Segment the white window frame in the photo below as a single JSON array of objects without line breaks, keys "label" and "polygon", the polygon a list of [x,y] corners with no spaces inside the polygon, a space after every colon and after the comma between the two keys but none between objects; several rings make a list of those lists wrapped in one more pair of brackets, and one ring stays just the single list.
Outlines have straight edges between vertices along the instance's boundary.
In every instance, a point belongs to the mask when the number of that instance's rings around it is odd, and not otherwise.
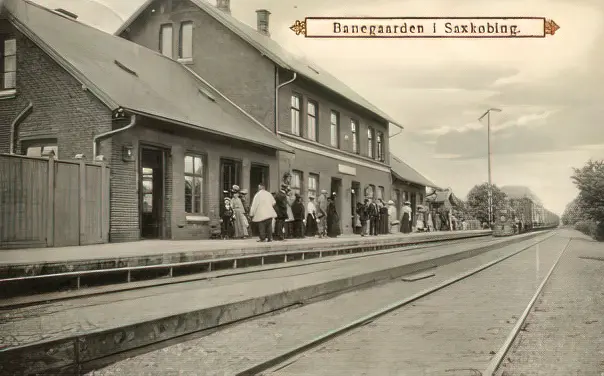
[{"label": "white window frame", "polygon": [[[184,160],[185,200],[185,212],[188,214],[200,214],[204,213],[204,198],[206,163],[205,156],[193,153],[186,153]],[[191,193],[187,195],[187,182],[192,180],[191,187]],[[191,196],[191,201],[190,208],[187,208],[187,196]],[[192,170],[188,168],[187,163],[188,158],[192,161],[191,166]],[[197,195],[195,189],[199,186],[199,192]]]},{"label": "white window frame", "polygon": [[[173,58],[173,24],[167,23],[160,25],[159,40],[159,52],[163,55],[169,58]],[[167,42],[169,46],[165,46],[166,42]]]},{"label": "white window frame", "polygon": [[290,106],[291,128],[290,130],[292,134],[297,136],[301,136],[301,129],[300,125],[301,121],[301,112],[302,96],[296,93],[291,94]]},{"label": "white window frame", "polygon": [[4,36],[1,38],[2,42],[2,80],[0,84],[0,92],[3,95],[10,95],[16,93],[17,79],[17,43],[16,38],[8,36]]},{"label": "white window frame", "polygon": [[338,111],[332,110],[330,113],[330,145],[335,148],[339,148],[339,141],[340,115]]},{"label": "white window frame", "polygon": [[351,124],[352,144],[353,144],[352,149],[353,153],[359,154],[360,153],[359,132],[359,123],[356,119],[351,119]]},{"label": "white window frame", "polygon": [[367,131],[368,139],[368,156],[371,158],[375,158],[374,141],[375,132],[374,129],[372,127],[368,127],[368,133]]},{"label": "white window frame", "polygon": [[309,173],[308,178],[308,195],[313,195],[316,199],[319,189],[319,174]]},{"label": "white window frame", "polygon": [[[317,134],[318,135],[317,131],[318,117],[318,103],[312,100],[307,100],[307,122],[306,137],[314,142],[318,140]],[[311,106],[313,110],[311,113]]]},{"label": "white window frame", "polygon": [[[181,62],[191,62],[193,59],[193,45],[194,25],[192,21],[185,21],[180,23],[179,33],[178,60]],[[187,42],[184,37],[188,37],[189,39]]]},{"label": "white window frame", "polygon": [[303,173],[302,171],[297,170],[293,170],[292,173],[291,179],[290,188],[293,192],[299,195],[301,194],[302,185]]}]

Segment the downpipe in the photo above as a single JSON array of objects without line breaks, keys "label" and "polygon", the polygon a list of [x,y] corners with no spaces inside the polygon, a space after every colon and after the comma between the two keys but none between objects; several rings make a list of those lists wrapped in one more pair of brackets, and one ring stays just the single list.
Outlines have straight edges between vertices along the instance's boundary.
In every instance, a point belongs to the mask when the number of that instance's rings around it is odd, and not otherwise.
[{"label": "downpipe", "polygon": [[137,121],[137,115],[131,115],[130,119],[130,123],[124,127],[103,133],[96,135],[93,139],[93,161],[96,161],[98,154],[98,145],[101,140],[111,137],[118,133],[120,133],[132,128],[136,125]]},{"label": "downpipe", "polygon": [[[275,134],[278,134],[279,130],[279,90],[285,86],[292,83],[293,82],[297,79],[297,73],[293,71],[293,78],[283,83],[277,85],[275,91]],[[279,75],[278,74],[278,69],[276,72],[276,82],[278,82]]]},{"label": "downpipe", "polygon": [[10,156],[15,154],[15,136],[16,130],[18,126],[29,114],[33,109],[33,104],[30,100],[27,105],[16,117],[12,122],[10,126],[9,152]]}]

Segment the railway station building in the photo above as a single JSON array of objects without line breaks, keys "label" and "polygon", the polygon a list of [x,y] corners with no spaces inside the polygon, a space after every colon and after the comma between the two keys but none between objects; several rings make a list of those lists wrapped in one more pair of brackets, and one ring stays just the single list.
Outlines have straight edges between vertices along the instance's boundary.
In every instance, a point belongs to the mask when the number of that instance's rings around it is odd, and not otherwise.
[{"label": "railway station building", "polygon": [[[355,202],[363,202],[365,197],[382,198],[387,201],[391,196],[392,178],[390,164],[389,131],[392,126],[399,127],[394,120],[333,76],[313,63],[297,57],[286,51],[270,37],[269,22],[270,11],[257,10],[257,28],[252,28],[231,16],[229,0],[218,0],[216,7],[205,0],[150,0],[145,2],[115,34],[156,51],[180,63],[195,74],[206,77],[213,86],[267,127],[287,145],[294,149],[296,153],[278,152],[279,176],[291,173],[291,187],[306,200],[309,195],[318,195],[323,190],[336,194],[336,204],[341,220],[342,233],[352,233]],[[240,170],[244,163],[240,154],[232,153],[231,158],[220,172],[225,188],[234,184],[248,188],[248,181],[238,174],[227,172]]]},{"label": "railway station building", "polygon": [[[68,16],[23,0],[6,0],[0,17],[0,31],[4,65],[0,98],[0,157],[20,164],[11,171],[26,167],[19,161],[54,153],[56,160],[77,162],[77,158],[94,164],[102,160],[110,167],[110,218],[107,230],[109,241],[131,241],[143,238],[182,239],[208,238],[211,221],[217,220],[223,187],[236,182],[251,188],[262,181],[274,189],[278,184],[278,154],[293,152],[293,148],[204,80],[200,75],[193,74],[180,63],[142,46],[82,24]],[[32,246],[45,241],[44,224],[28,227],[28,244]],[[14,213],[44,206],[41,202],[26,204],[13,201]],[[75,208],[67,207],[59,220],[78,219],[77,204]],[[69,186],[69,181],[57,176],[55,183]],[[55,194],[69,195],[70,190],[55,188]],[[19,228],[20,218],[9,218]],[[66,239],[60,245],[76,245]],[[9,209],[0,207],[7,214]]]}]

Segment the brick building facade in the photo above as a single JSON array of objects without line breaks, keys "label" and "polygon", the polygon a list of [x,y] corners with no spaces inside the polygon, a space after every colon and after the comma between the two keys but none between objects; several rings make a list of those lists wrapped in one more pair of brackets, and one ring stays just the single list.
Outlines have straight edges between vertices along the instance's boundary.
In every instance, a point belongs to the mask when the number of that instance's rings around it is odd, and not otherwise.
[{"label": "brick building facade", "polygon": [[283,142],[295,149],[295,155],[279,153],[279,176],[286,172],[293,174],[292,186],[306,198],[309,193],[318,193],[323,189],[337,194],[337,204],[342,222],[341,226],[344,233],[352,233],[352,207],[366,196],[389,198],[392,184],[389,163],[389,127],[393,122],[389,117],[321,68],[300,60],[288,53],[269,36],[268,23],[269,11],[258,10],[258,29],[253,29],[230,15],[228,0],[220,0],[217,8],[204,0],[148,0],[115,34],[179,61],[193,71],[206,78],[219,90],[282,138]]},{"label": "brick building facade", "polygon": [[[87,26],[49,10],[23,0],[7,0],[0,25],[4,48],[3,57],[16,54],[16,67],[4,66],[3,79],[13,69],[17,71],[16,84],[0,91],[0,152],[39,156],[42,147],[51,148],[59,159],[68,160],[82,153],[87,160],[95,160],[93,138],[115,129],[121,131],[99,139],[97,153],[111,166],[110,201],[110,241],[129,241],[144,238],[188,239],[209,237],[211,223],[217,223],[223,189],[233,184],[255,186],[262,181],[271,187],[278,182],[278,151],[292,151],[262,125],[176,62],[155,52]],[[10,134],[14,134],[14,148],[10,150]],[[167,81],[158,71],[169,75]]]}]

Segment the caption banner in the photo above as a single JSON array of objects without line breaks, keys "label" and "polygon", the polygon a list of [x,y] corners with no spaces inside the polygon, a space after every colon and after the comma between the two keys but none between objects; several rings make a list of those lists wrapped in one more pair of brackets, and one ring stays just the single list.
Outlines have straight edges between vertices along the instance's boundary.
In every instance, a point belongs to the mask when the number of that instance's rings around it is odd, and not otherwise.
[{"label": "caption banner", "polygon": [[289,28],[298,35],[302,35],[308,38],[543,38],[547,35],[553,35],[560,27],[552,20],[540,17],[516,17],[500,18],[490,17],[468,18],[430,18],[426,17],[406,18],[362,18],[344,17],[340,18],[332,17],[308,17],[303,21],[297,21]]}]

